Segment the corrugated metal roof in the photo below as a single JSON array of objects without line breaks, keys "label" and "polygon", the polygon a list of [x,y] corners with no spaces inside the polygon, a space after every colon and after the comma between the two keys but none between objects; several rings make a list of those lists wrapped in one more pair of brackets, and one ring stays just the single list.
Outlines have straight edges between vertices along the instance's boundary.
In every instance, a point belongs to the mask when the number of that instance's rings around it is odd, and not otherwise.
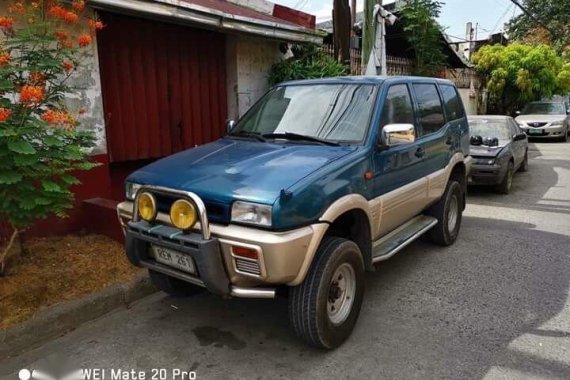
[{"label": "corrugated metal roof", "polygon": [[271,15],[265,14],[250,8],[231,3],[224,0],[155,0],[151,1],[135,0],[91,0],[89,3],[92,7],[126,14],[196,26],[202,25],[207,28],[214,28],[222,31],[227,30],[234,32],[251,34],[283,41],[306,42],[322,43],[325,34],[320,32]]},{"label": "corrugated metal roof", "polygon": [[228,14],[245,17],[267,21],[277,23],[300,26],[279,18],[256,11],[250,8],[232,3],[222,0],[180,0],[183,2],[198,5],[219,11]]}]

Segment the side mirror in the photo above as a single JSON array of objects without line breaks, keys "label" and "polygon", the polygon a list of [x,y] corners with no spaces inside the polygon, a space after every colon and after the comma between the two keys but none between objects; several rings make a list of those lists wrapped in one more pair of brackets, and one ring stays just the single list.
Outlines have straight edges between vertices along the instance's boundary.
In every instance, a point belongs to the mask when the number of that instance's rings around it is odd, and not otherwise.
[{"label": "side mirror", "polygon": [[382,139],[384,144],[388,146],[400,145],[405,144],[409,144],[414,142],[416,138],[415,129],[413,124],[389,124],[384,126],[382,130]]},{"label": "side mirror", "polygon": [[522,133],[514,135],[513,140],[515,141],[519,141],[527,139],[527,137],[526,133]]},{"label": "side mirror", "polygon": [[235,120],[231,119],[226,121],[226,133],[230,133],[236,125],[237,124]]}]

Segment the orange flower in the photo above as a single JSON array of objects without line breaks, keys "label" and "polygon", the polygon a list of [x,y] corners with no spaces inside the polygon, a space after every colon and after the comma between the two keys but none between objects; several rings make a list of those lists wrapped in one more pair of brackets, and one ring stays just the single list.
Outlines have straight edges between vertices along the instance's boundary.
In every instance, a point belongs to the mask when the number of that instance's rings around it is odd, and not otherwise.
[{"label": "orange flower", "polygon": [[71,11],[67,11],[63,17],[64,21],[70,24],[73,24],[77,22],[79,18],[79,16],[75,13]]},{"label": "orange flower", "polygon": [[44,74],[37,72],[32,71],[29,76],[28,82],[32,85],[39,86],[43,87],[44,85],[45,87],[46,77]]},{"label": "orange flower", "polygon": [[71,62],[67,61],[63,63],[63,67],[66,72],[68,73],[74,69],[74,64]]},{"label": "orange flower", "polygon": [[72,115],[64,111],[48,110],[43,113],[41,117],[43,121],[44,121],[50,125],[57,126],[61,126],[67,129],[71,129],[78,122]]},{"label": "orange flower", "polygon": [[8,109],[1,107],[0,108],[0,123],[2,123],[6,121],[11,115],[12,111]]},{"label": "orange flower", "polygon": [[62,41],[61,43],[63,47],[69,49],[73,48],[73,41]]},{"label": "orange flower", "polygon": [[8,12],[12,14],[25,14],[27,11],[22,2],[16,2],[8,7]]},{"label": "orange flower", "polygon": [[34,9],[38,9],[40,6],[41,5],[37,2],[33,2],[32,1],[31,6]]},{"label": "orange flower", "polygon": [[86,34],[83,34],[78,37],[78,43],[80,47],[85,47],[91,44],[92,40],[92,38],[90,35]]},{"label": "orange flower", "polygon": [[58,39],[60,43],[62,43],[68,39],[68,35],[67,32],[63,31],[57,31],[53,33]]},{"label": "orange flower", "polygon": [[78,112],[81,116],[82,115],[86,113],[88,111],[84,108],[80,108]]},{"label": "orange flower", "polygon": [[75,10],[82,11],[85,7],[85,1],[81,0],[75,0],[77,1],[73,1],[72,6]]},{"label": "orange flower", "polygon": [[0,55],[0,66],[4,66],[4,65],[8,64],[9,61],[11,56],[9,52],[2,52]]},{"label": "orange flower", "polygon": [[67,13],[67,10],[64,8],[60,6],[51,6],[48,11],[50,15],[57,18],[61,18],[63,19]]},{"label": "orange flower", "polygon": [[44,98],[44,88],[39,86],[26,85],[21,88],[20,94],[20,101],[25,104],[39,104]]},{"label": "orange flower", "polygon": [[5,28],[12,28],[14,23],[14,21],[12,18],[8,17],[0,17],[0,27]]},{"label": "orange flower", "polygon": [[90,29],[95,30],[100,30],[104,28],[105,26],[103,23],[103,22],[96,20],[89,20],[89,25]]}]

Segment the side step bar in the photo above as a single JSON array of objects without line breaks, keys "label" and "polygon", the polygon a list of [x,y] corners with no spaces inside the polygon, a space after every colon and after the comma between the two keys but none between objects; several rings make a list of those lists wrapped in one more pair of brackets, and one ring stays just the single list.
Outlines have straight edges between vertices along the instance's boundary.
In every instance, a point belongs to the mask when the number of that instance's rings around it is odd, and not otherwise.
[{"label": "side step bar", "polygon": [[380,239],[374,242],[372,247],[373,255],[372,262],[376,263],[390,258],[414,241],[430,229],[437,224],[437,219],[426,215],[421,215],[412,219]]}]

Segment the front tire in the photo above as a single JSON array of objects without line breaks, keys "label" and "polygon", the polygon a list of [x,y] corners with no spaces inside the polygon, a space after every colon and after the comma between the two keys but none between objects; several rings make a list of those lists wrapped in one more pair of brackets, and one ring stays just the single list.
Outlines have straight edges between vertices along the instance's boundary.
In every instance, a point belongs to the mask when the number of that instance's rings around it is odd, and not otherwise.
[{"label": "front tire", "polygon": [[450,180],[446,189],[441,199],[428,210],[427,214],[436,218],[438,222],[427,234],[428,238],[434,243],[443,246],[450,246],[455,242],[458,236],[461,224],[463,207],[463,198],[460,184],[456,181]]},{"label": "front tire", "polygon": [[525,156],[521,165],[519,168],[519,171],[522,172],[527,172],[528,170],[528,151],[526,151]]},{"label": "front tire", "polygon": [[332,349],[341,345],[350,335],[358,317],[362,303],[364,291],[364,263],[359,247],[353,242],[346,239],[334,237],[325,237],[317,251],[312,265],[303,283],[290,289],[289,302],[289,317],[296,334],[308,344],[319,348]]},{"label": "front tire", "polygon": [[186,282],[149,269],[149,276],[153,284],[160,290],[164,292],[173,297],[179,298],[183,298],[192,296],[200,293],[204,291],[205,289],[199,286],[192,284]]},{"label": "front tire", "polygon": [[505,195],[510,193],[512,186],[513,179],[514,173],[514,163],[511,161],[509,161],[507,171],[505,174],[505,176],[500,184],[498,185],[497,190],[500,193]]}]

